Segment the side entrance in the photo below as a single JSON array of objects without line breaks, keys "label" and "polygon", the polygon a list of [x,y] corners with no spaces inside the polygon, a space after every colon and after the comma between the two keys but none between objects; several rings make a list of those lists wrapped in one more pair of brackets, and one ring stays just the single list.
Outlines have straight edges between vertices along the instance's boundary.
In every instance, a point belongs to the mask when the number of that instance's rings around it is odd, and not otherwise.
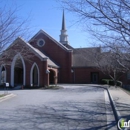
[{"label": "side entrance", "polygon": [[91,75],[91,83],[95,84],[99,83],[99,73],[97,72],[92,72]]}]

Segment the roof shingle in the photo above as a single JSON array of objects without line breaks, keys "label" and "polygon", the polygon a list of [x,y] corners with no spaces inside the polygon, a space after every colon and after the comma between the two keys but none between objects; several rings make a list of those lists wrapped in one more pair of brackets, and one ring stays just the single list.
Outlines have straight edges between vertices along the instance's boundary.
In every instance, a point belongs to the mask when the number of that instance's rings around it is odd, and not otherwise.
[{"label": "roof shingle", "polygon": [[95,47],[91,48],[78,48],[73,50],[73,60],[72,58],[73,63],[73,67],[96,67],[96,65],[94,61],[93,55],[92,54],[91,56],[92,52],[96,52],[96,53],[100,52],[100,48],[98,47],[93,48]]}]

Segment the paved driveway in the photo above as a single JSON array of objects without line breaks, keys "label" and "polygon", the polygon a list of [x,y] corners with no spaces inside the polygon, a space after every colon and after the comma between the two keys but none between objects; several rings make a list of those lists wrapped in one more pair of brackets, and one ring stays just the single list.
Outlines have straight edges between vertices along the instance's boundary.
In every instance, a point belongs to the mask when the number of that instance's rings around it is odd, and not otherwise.
[{"label": "paved driveway", "polygon": [[[87,86],[83,86],[79,85],[80,86],[61,85],[65,87],[63,88],[65,89],[53,90],[18,90],[12,91],[16,96],[0,103],[0,130],[88,130],[92,129],[96,130],[100,129],[104,130],[107,126],[107,124],[109,128],[113,128],[112,123],[107,121],[106,108],[105,100],[104,89]],[[109,114],[114,122],[114,118],[112,113],[109,113]],[[110,110],[111,112],[111,108],[112,107],[108,106]]]}]

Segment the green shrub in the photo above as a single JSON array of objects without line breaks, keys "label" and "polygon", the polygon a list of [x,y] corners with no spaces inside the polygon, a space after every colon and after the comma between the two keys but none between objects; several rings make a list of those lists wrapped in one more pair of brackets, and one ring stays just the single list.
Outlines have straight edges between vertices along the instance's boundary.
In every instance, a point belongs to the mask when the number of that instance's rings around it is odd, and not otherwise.
[{"label": "green shrub", "polygon": [[109,80],[109,85],[115,86],[113,85],[115,85],[115,82],[113,80]]},{"label": "green shrub", "polygon": [[[113,80],[111,79],[102,79],[101,83],[104,84],[110,85],[114,86],[115,84]],[[117,86],[122,86],[122,82],[121,81],[117,81],[117,85],[116,83]]]},{"label": "green shrub", "polygon": [[49,86],[45,86],[44,90],[45,89],[62,89],[64,87],[59,86],[51,85]]},{"label": "green shrub", "polygon": [[123,87],[121,86],[123,85],[121,81],[117,81],[117,86]]},{"label": "green shrub", "polygon": [[101,83],[102,81],[102,84],[109,84],[109,79],[102,79]]}]

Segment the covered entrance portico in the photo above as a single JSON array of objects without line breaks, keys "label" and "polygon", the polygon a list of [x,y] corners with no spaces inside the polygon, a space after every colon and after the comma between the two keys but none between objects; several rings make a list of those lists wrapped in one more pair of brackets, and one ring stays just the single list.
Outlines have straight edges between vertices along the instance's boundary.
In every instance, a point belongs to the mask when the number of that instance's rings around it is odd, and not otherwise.
[{"label": "covered entrance portico", "polygon": [[58,81],[57,80],[58,77],[57,76],[58,70],[56,69],[49,69],[49,84],[57,84]]},{"label": "covered entrance portico", "polygon": [[23,58],[19,52],[16,56],[15,54],[15,58],[14,56],[11,66],[11,86],[13,87],[21,85],[25,85],[25,64]]}]

